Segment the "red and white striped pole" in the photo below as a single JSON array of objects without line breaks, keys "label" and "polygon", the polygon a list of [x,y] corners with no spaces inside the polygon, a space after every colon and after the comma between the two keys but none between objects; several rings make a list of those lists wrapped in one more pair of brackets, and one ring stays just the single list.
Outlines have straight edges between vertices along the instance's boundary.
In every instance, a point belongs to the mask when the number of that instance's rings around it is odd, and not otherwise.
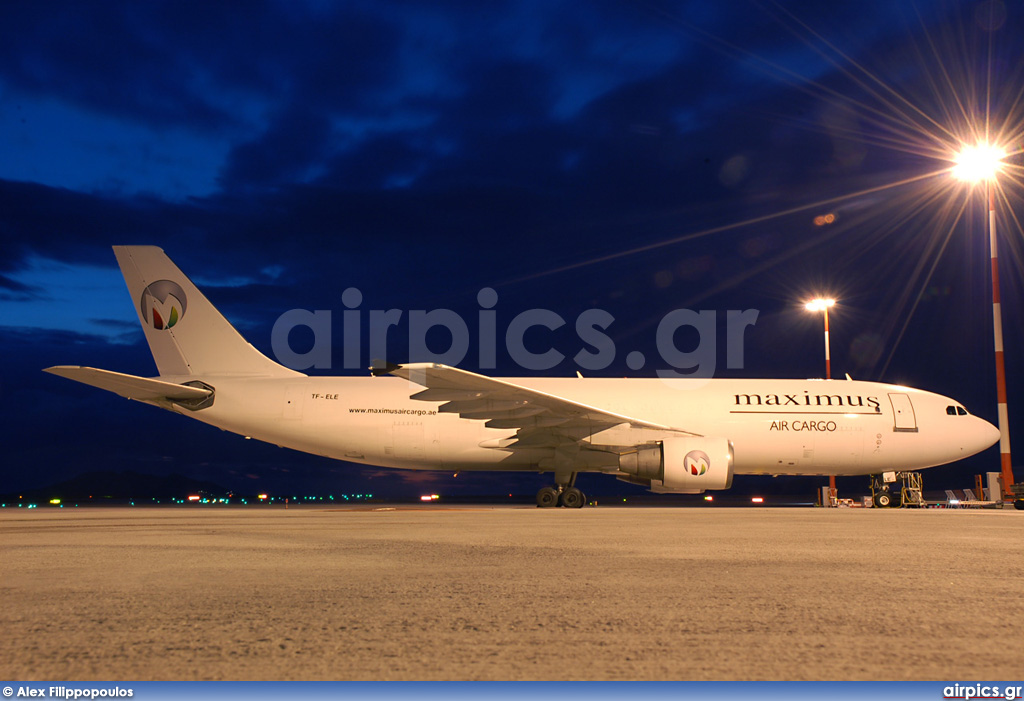
[{"label": "red and white striped pole", "polygon": [[[820,311],[824,312],[824,330],[825,352],[825,380],[831,380],[830,342],[829,325],[829,307],[836,303],[835,299],[827,298],[817,298],[806,303],[805,308],[809,311],[816,312]],[[834,499],[837,493],[836,488],[835,475],[830,475],[829,479],[830,497]]]},{"label": "red and white striped pole", "polygon": [[988,217],[993,299],[993,316],[996,372],[998,425],[1000,433],[1001,471],[1005,498],[1010,496],[1010,488],[1014,483],[1011,460],[1009,432],[1006,383],[999,286],[995,200],[995,192],[992,182],[988,181],[986,186],[989,209]]},{"label": "red and white striped pole", "polygon": [[[825,352],[825,360],[826,370],[825,379],[830,381],[831,377],[830,354],[829,325],[829,319],[828,304],[823,305],[824,313],[824,330]],[[834,499],[837,495],[836,479],[835,475],[829,475],[829,481],[830,497]]]},{"label": "red and white striped pole", "polygon": [[829,322],[828,307],[824,306],[824,330],[825,352],[825,357],[826,371],[825,378],[826,380],[831,379],[830,354],[829,331]]}]

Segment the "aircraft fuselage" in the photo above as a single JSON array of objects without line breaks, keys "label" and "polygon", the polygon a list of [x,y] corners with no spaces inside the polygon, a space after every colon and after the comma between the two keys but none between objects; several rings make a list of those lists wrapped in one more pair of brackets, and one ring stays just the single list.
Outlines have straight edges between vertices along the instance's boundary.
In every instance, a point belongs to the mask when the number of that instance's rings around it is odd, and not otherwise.
[{"label": "aircraft fuselage", "polygon": [[[726,438],[734,443],[736,474],[849,475],[918,469],[946,463],[971,455],[991,444],[992,425],[966,413],[956,401],[933,393],[900,386],[860,381],[725,379],[702,380],[589,378],[506,378],[522,386],[672,426],[682,426],[697,434]],[[180,413],[233,432],[286,447],[337,459],[396,468],[462,470],[538,470],[543,451],[509,453],[492,446],[515,433],[437,411],[441,402],[418,401],[409,397],[422,388],[403,379],[388,377],[231,378],[186,376],[160,378],[173,383],[199,379],[216,389],[214,403],[200,412],[173,406]]]}]

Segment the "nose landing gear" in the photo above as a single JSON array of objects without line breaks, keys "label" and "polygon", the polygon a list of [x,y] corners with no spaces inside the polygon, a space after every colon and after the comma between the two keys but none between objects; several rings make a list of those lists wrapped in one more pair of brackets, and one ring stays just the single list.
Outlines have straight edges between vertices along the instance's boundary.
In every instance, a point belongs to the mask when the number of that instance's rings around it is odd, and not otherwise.
[{"label": "nose landing gear", "polygon": [[916,472],[888,472],[871,476],[871,488],[873,499],[873,506],[877,508],[922,507],[926,506],[923,496],[923,482],[921,474]]}]

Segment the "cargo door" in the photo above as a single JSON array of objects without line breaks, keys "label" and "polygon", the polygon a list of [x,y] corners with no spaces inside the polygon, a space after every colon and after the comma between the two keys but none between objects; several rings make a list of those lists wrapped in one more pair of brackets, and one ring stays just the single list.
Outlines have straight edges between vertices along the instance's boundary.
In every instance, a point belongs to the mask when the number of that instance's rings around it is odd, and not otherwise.
[{"label": "cargo door", "polygon": [[394,421],[392,428],[392,444],[395,456],[400,459],[422,461],[426,458],[426,453],[424,437],[424,430],[422,421],[411,421]]},{"label": "cargo door", "polygon": [[918,432],[915,413],[909,395],[898,393],[892,393],[888,395],[894,411],[894,432]]}]

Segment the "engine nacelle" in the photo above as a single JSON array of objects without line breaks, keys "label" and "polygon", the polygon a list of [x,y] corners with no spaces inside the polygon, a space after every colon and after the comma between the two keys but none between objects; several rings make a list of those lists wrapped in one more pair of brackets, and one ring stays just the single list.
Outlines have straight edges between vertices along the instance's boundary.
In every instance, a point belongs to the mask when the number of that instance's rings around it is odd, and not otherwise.
[{"label": "engine nacelle", "polygon": [[638,446],[635,452],[619,455],[619,469],[626,481],[647,484],[655,492],[700,493],[706,490],[723,490],[731,487],[733,476],[733,447],[731,441],[718,438],[681,437],[667,439],[648,446]]}]

